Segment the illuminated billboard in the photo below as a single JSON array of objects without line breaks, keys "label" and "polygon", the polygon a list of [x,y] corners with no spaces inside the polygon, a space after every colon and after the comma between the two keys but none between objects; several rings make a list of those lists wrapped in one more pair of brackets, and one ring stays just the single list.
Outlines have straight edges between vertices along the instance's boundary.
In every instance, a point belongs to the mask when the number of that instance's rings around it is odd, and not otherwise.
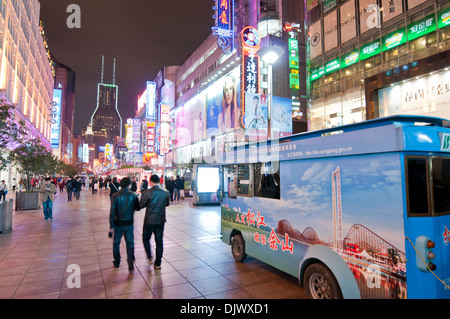
[{"label": "illuminated billboard", "polygon": [[251,141],[266,140],[268,135],[268,114],[267,95],[256,93],[245,93],[245,106],[246,104],[244,119],[245,129],[245,133]]},{"label": "illuminated billboard", "polygon": [[218,80],[206,90],[206,98],[207,108],[206,112],[207,128],[207,137],[215,135],[219,135],[237,128],[241,127],[241,118],[240,95],[239,68],[235,68],[235,69]]},{"label": "illuminated billboard", "polygon": [[270,126],[271,134],[271,138],[277,138],[290,135],[292,134],[292,100],[288,98],[284,98],[276,96],[273,96],[272,102],[271,117],[271,128]]},{"label": "illuminated billboard", "polygon": [[146,104],[146,118],[149,119],[155,119],[156,107],[155,102],[156,104],[156,84],[157,83],[148,81],[147,83],[146,90],[146,95],[147,99]]},{"label": "illuminated billboard", "polygon": [[216,22],[214,27],[212,27],[213,35],[218,37],[218,43],[225,53],[232,53],[234,46],[234,0],[215,0],[215,16]]},{"label": "illuminated billboard", "polygon": [[59,147],[60,142],[61,120],[61,110],[62,90],[60,89],[54,89],[53,96],[53,101],[51,109],[52,116],[51,123],[51,141],[52,149],[58,149]]},{"label": "illuminated billboard", "polygon": [[241,34],[243,50],[242,59],[242,73],[241,71],[243,85],[242,90],[249,93],[259,93],[259,58],[257,54],[259,47],[260,41],[260,37],[259,33],[256,28],[252,27],[245,27]]}]

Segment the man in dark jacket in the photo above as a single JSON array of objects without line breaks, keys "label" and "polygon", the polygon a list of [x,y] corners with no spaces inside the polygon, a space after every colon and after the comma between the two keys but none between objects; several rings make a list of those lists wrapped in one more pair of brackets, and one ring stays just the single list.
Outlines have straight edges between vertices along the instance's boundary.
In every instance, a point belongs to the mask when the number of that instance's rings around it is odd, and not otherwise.
[{"label": "man in dark jacket", "polygon": [[150,179],[150,184],[151,188],[143,192],[140,202],[140,208],[146,207],[143,229],[143,243],[149,262],[152,262],[150,240],[153,233],[155,234],[156,252],[156,257],[154,263],[154,269],[160,269],[163,252],[163,241],[164,225],[166,221],[166,207],[169,206],[169,192],[161,188],[159,184],[159,177],[156,175],[152,175]]},{"label": "man in dark jacket", "polygon": [[120,242],[123,234],[125,238],[127,253],[127,259],[129,271],[133,271],[134,269],[133,263],[134,259],[134,229],[133,225],[134,221],[134,212],[140,210],[138,197],[135,193],[130,191],[129,187],[131,184],[130,178],[126,177],[120,181],[120,190],[112,196],[110,215],[110,227],[114,232],[113,246],[114,266],[118,268],[121,260],[120,251]]}]

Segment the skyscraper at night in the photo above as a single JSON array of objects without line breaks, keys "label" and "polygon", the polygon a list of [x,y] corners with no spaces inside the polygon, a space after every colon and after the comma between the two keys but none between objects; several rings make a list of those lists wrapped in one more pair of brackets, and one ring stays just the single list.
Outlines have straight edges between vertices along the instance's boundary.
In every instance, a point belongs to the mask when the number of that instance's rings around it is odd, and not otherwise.
[{"label": "skyscraper at night", "polygon": [[91,117],[91,124],[94,135],[99,132],[102,137],[106,132],[106,139],[105,143],[113,143],[116,136],[122,136],[122,119],[118,110],[118,87],[115,83],[115,76],[116,62],[114,58],[113,75],[113,79],[112,84],[104,84],[104,57],[102,57],[102,66],[101,81],[98,85],[97,92],[97,105],[95,110]]}]

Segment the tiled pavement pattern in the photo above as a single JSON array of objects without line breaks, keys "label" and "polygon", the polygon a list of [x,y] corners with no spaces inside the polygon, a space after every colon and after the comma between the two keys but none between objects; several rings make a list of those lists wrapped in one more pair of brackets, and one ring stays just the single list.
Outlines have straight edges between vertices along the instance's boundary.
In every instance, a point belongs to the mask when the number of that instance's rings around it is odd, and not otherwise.
[{"label": "tiled pavement pattern", "polygon": [[[133,273],[128,272],[125,244],[123,238],[121,246],[122,263],[119,268],[114,268],[112,262],[112,239],[107,236],[109,228],[109,191],[101,190],[98,195],[83,191],[79,201],[67,202],[66,193],[56,195],[53,210],[53,221],[44,221],[42,211],[16,211],[13,217],[13,230],[7,234],[0,234],[0,298],[71,299],[75,298],[92,299],[115,298],[150,299],[186,299],[197,298],[220,299],[279,299],[306,298],[304,290],[300,288],[296,279],[249,256],[244,263],[237,263],[232,259],[229,246],[220,241],[220,209],[216,206],[193,207],[190,198],[168,207],[164,239],[164,254],[161,270],[156,270],[148,263],[141,239],[144,210],[137,212],[135,219],[135,269]],[[81,288],[68,288],[67,277],[72,273],[67,271],[67,267],[72,264],[80,265],[81,274]],[[154,241],[152,237],[152,249],[154,250]]]}]

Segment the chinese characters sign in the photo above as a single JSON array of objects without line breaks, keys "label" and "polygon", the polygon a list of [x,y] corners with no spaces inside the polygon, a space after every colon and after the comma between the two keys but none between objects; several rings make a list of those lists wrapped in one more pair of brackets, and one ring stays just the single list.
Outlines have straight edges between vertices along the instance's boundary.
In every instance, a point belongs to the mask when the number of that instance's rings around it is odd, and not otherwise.
[{"label": "chinese characters sign", "polygon": [[[284,252],[288,252],[293,255],[294,246],[292,241],[290,241],[289,235],[285,232],[284,239],[280,239],[274,228],[271,228],[270,234],[267,234],[258,232],[254,232],[253,238],[256,243],[266,246],[267,245],[271,251],[276,251],[280,248]],[[234,222],[241,224],[256,227],[258,230],[261,227],[267,228],[265,222],[265,218],[258,211],[256,214],[251,212],[249,208],[248,213],[241,213],[237,212],[237,216]]]},{"label": "chinese characters sign", "polygon": [[155,124],[153,121],[152,123],[148,122],[147,125],[147,153],[154,154],[155,152]]},{"label": "chinese characters sign", "polygon": [[379,91],[379,97],[380,117],[399,114],[424,115],[446,118],[450,118],[450,71],[444,71],[406,82]]},{"label": "chinese characters sign", "polygon": [[436,30],[436,22],[434,14],[433,14],[408,25],[408,41],[411,41],[424,35],[434,31]]},{"label": "chinese characters sign", "polygon": [[216,14],[215,13],[216,21],[216,26],[212,27],[213,35],[218,37],[218,43],[225,53],[229,53],[233,50],[234,46],[234,0],[216,0],[216,6],[215,4]]},{"label": "chinese characters sign", "polygon": [[242,70],[242,81],[243,85],[242,90],[249,93],[259,93],[259,58],[257,54],[259,48],[260,36],[258,32],[255,28],[251,27],[246,27],[242,32],[242,48],[243,52],[242,57],[243,57]]}]

